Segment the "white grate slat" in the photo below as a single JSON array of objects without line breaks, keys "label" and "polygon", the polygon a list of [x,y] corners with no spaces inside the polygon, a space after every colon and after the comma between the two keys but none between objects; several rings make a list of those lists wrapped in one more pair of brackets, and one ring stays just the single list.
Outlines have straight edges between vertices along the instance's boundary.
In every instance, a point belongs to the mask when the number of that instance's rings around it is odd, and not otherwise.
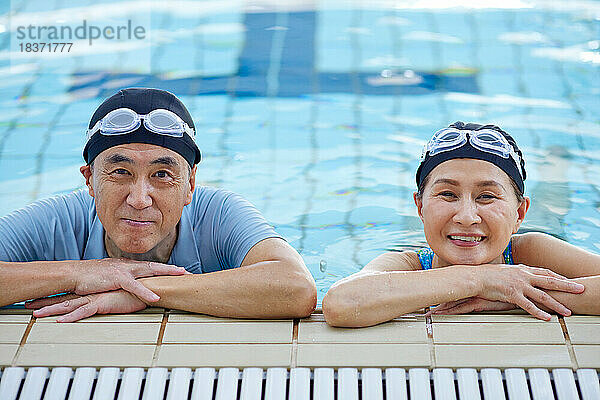
[{"label": "white grate slat", "polygon": [[406,383],[406,371],[401,368],[389,368],[385,370],[386,388],[386,398],[389,399],[408,400],[407,388]]},{"label": "white grate slat", "polygon": [[531,399],[527,382],[527,378],[524,370],[517,368],[511,368],[505,370],[506,388],[507,386],[508,398],[511,400],[531,400]]},{"label": "white grate slat", "polygon": [[20,397],[20,399],[35,400],[41,399],[42,394],[44,386],[49,375],[49,369],[46,367],[33,367],[28,370]]},{"label": "white grate slat", "polygon": [[358,390],[358,370],[355,368],[339,368],[338,373],[337,398],[340,399],[357,400],[359,399]]},{"label": "white grate slat", "polygon": [[194,372],[191,400],[212,400],[213,398],[215,375],[216,377],[216,372],[214,368],[197,368]]},{"label": "white grate slat", "polygon": [[242,380],[241,393],[240,400],[261,400],[262,393],[262,389],[263,371],[261,368],[244,368],[242,376]]},{"label": "white grate slat", "polygon": [[595,400],[600,399],[600,384],[598,374],[599,373],[592,369],[577,369],[577,375],[580,389],[582,397],[582,400]]},{"label": "white grate slat", "polygon": [[313,400],[334,400],[334,368],[316,368],[314,371],[314,379],[313,386],[314,384]]},{"label": "white grate slat", "polygon": [[8,367],[3,370],[2,375],[0,382],[0,399],[15,400],[22,382],[25,372],[24,368],[20,367]]},{"label": "white grate slat", "polygon": [[552,377],[553,375],[556,391],[556,396],[558,400],[579,400],[578,392],[577,390],[573,372],[571,369],[554,369],[552,372]]},{"label": "white grate slat", "polygon": [[456,371],[457,378],[459,395],[459,399],[464,400],[481,400],[481,395],[479,385],[479,378],[478,374],[476,370],[472,368],[461,368]]},{"label": "white grate slat", "polygon": [[67,392],[70,381],[73,376],[73,370],[68,367],[57,367],[52,370],[44,396],[44,400],[64,400]]},{"label": "white grate slat", "polygon": [[120,373],[119,368],[101,368],[98,375],[96,387],[93,397],[93,400],[114,400],[115,392],[117,385]]},{"label": "white grate slat", "polygon": [[167,400],[187,400],[190,384],[190,380],[192,376],[192,372],[190,368],[173,368],[171,372],[169,386],[167,394]]},{"label": "white grate slat", "polygon": [[430,377],[429,370],[425,368],[415,368],[409,370],[409,391],[411,400],[431,400],[432,398],[430,383]]},{"label": "white grate slat", "polygon": [[538,400],[553,399],[554,395],[549,371],[545,369],[537,368],[528,370],[529,381],[533,400]]},{"label": "white grate slat", "polygon": [[439,368],[433,370],[434,391],[434,395],[436,400],[456,400],[456,395],[454,381],[454,374],[452,370],[448,368]]},{"label": "white grate slat", "polygon": [[224,368],[219,370],[216,394],[216,400],[236,400],[237,394],[239,376],[239,372],[238,368]]},{"label": "white grate slat", "polygon": [[311,373],[309,368],[293,368],[290,372],[290,389],[289,400],[310,400],[310,375]]},{"label": "white grate slat", "polygon": [[485,368],[480,371],[483,391],[483,395],[486,400],[504,400],[506,399],[501,370],[494,368]]},{"label": "white grate slat", "polygon": [[363,368],[362,371],[362,400],[383,400],[383,395],[382,374],[381,370],[377,368]]},{"label": "white grate slat", "polygon": [[163,400],[164,396],[165,388],[168,375],[168,370],[165,368],[149,368],[146,375],[146,380],[143,393],[142,400]]},{"label": "white grate slat", "polygon": [[81,368],[77,368],[75,372],[73,380],[69,394],[69,400],[89,400],[91,395],[92,388],[96,377],[96,369],[91,367],[85,367]]},{"label": "white grate slat", "polygon": [[265,400],[285,400],[286,395],[287,377],[287,370],[284,368],[268,368],[266,377],[265,394]]},{"label": "white grate slat", "polygon": [[141,387],[145,372],[143,368],[126,368],[123,372],[119,394],[117,400],[139,399],[140,395]]}]

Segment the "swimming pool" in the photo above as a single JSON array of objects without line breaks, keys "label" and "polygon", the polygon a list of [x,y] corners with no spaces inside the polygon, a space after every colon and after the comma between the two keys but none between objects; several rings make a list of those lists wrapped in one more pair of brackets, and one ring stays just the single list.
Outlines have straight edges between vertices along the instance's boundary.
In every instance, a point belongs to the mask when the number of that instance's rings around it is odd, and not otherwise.
[{"label": "swimming pool", "polygon": [[[29,2],[13,0],[0,6],[0,216],[37,199],[84,186],[79,173],[85,128],[91,113],[104,97],[125,86],[154,86],[179,94],[195,119],[203,156],[196,178],[201,182],[238,192],[254,203],[302,255],[317,282],[320,300],[333,282],[354,272],[384,249],[423,244],[424,236],[412,202],[415,171],[423,142],[437,129],[457,120],[496,123],[511,133],[523,148],[527,164],[526,191],[534,203],[522,228],[549,232],[592,251],[600,252],[600,73],[600,1],[484,1],[471,8],[467,1],[429,2],[380,1],[368,3],[334,1],[272,2],[213,1],[209,2],[97,1],[79,2],[76,8],[60,1]],[[144,28],[149,37],[142,41],[98,42],[72,52],[46,57],[20,52],[15,38],[17,26],[63,24],[78,26],[86,17],[89,24],[108,25],[130,19]]]}]

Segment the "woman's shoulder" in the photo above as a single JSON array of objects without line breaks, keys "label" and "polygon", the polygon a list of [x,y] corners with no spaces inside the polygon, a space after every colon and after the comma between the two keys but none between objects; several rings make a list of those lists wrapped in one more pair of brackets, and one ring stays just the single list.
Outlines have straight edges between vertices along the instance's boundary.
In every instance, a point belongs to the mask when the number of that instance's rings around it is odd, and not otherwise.
[{"label": "woman's shoulder", "polygon": [[388,251],[378,256],[366,265],[360,272],[379,272],[402,271],[408,271],[421,270],[421,266],[417,252],[412,250],[405,251]]}]

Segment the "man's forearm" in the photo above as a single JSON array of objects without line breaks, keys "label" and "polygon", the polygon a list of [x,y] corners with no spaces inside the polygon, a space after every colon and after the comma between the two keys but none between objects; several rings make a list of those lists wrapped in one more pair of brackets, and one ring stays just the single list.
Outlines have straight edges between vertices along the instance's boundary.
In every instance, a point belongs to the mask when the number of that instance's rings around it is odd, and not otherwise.
[{"label": "man's forearm", "polygon": [[189,275],[174,277],[155,277],[141,279],[143,284],[162,298],[152,306],[178,309],[217,316],[247,318],[291,318],[308,316],[314,309],[316,302],[316,293],[314,282],[301,273],[289,268],[285,268],[284,261],[264,261],[248,266],[205,274]]},{"label": "man's forearm", "polygon": [[0,262],[0,306],[3,306],[26,300],[38,298],[60,293],[69,292],[73,290],[75,282],[69,271],[70,271],[69,264],[78,262],[80,261],[36,261],[34,262]]}]

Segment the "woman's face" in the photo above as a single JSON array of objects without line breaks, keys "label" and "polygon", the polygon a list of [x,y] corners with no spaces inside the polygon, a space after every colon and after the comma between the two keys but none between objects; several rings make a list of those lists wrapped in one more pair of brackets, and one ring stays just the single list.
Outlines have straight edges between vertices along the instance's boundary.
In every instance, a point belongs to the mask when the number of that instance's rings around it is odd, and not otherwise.
[{"label": "woman's face", "polygon": [[456,265],[460,264],[477,265],[501,261],[501,254],[508,244],[512,234],[516,233],[529,207],[529,199],[519,202],[514,192],[510,177],[495,165],[489,162],[475,159],[453,159],[439,164],[430,173],[421,198],[414,196],[419,215],[423,222],[426,240],[439,259],[434,266]]}]

